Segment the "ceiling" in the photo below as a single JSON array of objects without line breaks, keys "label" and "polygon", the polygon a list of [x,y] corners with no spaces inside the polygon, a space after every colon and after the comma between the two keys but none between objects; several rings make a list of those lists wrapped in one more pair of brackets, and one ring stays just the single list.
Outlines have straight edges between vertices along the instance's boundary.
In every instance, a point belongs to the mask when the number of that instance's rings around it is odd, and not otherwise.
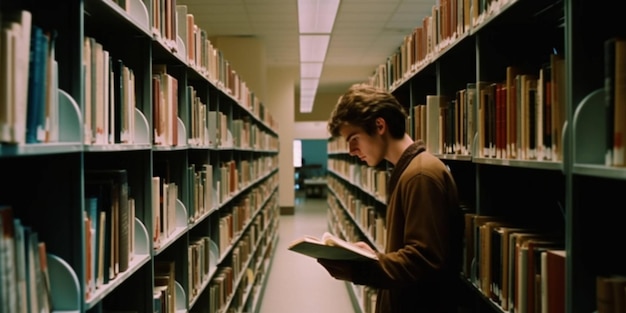
[{"label": "ceiling", "polygon": [[[340,93],[353,83],[366,81],[378,65],[384,62],[400,45],[404,37],[410,33],[416,26],[421,24],[424,17],[430,15],[435,0],[341,0],[335,22],[318,88],[318,93]],[[195,22],[211,36],[250,36],[260,39],[265,48],[267,66],[292,66],[299,69],[299,42],[297,0],[177,0],[177,4],[184,4],[188,6],[188,11],[194,15]]]}]

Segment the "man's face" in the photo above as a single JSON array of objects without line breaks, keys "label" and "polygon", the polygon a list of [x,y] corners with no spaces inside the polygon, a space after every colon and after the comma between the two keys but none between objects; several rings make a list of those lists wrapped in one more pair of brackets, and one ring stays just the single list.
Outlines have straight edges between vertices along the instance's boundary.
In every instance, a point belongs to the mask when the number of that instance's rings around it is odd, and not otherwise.
[{"label": "man's face", "polygon": [[374,134],[374,136],[369,135],[360,127],[355,126],[348,124],[346,124],[340,127],[340,135],[348,142],[349,150],[349,154],[353,156],[357,156],[360,160],[365,162],[370,166],[375,166],[381,162],[385,155],[386,144],[382,136],[378,132]]}]

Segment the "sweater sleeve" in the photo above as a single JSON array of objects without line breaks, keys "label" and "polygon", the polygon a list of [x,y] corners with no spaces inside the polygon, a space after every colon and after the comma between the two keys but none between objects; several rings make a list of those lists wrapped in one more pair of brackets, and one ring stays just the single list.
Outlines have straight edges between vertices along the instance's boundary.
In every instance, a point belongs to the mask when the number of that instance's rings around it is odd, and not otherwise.
[{"label": "sweater sleeve", "polygon": [[419,281],[427,281],[435,278],[437,273],[444,265],[450,249],[447,244],[450,240],[449,229],[446,215],[449,197],[445,193],[445,189],[439,181],[426,174],[421,173],[398,185],[400,192],[395,202],[395,213],[387,218],[393,218],[389,231],[394,232],[403,232],[391,234],[392,238],[396,238],[404,244],[398,249],[379,255],[379,262],[375,263],[362,264],[354,267],[353,278],[354,283],[380,288],[401,287],[406,284],[413,284]]}]

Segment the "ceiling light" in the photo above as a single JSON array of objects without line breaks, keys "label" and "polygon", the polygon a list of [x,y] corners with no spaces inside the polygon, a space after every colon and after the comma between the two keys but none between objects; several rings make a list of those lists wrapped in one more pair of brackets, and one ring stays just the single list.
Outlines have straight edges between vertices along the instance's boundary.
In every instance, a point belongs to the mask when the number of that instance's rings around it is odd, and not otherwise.
[{"label": "ceiling light", "polygon": [[315,78],[302,78],[300,82],[301,89],[311,89],[316,88],[319,83],[319,79]]},{"label": "ceiling light", "polygon": [[311,78],[309,77],[319,78],[321,75],[323,63],[321,62],[315,62],[313,63],[301,63],[300,66],[300,77],[305,78]]},{"label": "ceiling light", "polygon": [[301,78],[300,85],[300,112],[305,113],[311,113],[321,74],[329,43],[332,30],[338,9],[340,0],[298,0],[298,11],[300,38],[300,60],[301,64],[300,73]]},{"label": "ceiling light", "polygon": [[301,98],[300,105],[300,112],[303,113],[309,113],[312,111],[313,103],[313,98]]},{"label": "ceiling light", "polygon": [[298,7],[299,29],[300,33],[331,33],[339,5],[339,0],[298,0]]},{"label": "ceiling light", "polygon": [[330,36],[328,35],[300,35],[300,62],[323,62],[326,54]]},{"label": "ceiling light", "polygon": [[301,98],[314,98],[316,93],[316,90],[302,90],[300,94]]}]

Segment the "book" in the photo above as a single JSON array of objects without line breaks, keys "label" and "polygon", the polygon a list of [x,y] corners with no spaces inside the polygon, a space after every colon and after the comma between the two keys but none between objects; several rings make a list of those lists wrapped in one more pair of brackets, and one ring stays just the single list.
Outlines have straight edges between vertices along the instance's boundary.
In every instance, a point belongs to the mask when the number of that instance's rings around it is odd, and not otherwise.
[{"label": "book", "polygon": [[102,209],[106,211],[111,218],[109,221],[112,225],[112,242],[111,249],[113,256],[112,260],[114,265],[112,278],[117,274],[127,270],[130,263],[130,228],[130,222],[134,223],[134,219],[130,217],[129,208],[129,192],[128,173],[126,169],[91,169],[86,171],[85,184],[88,195],[94,196],[91,190],[106,187],[106,189],[101,189],[99,197],[102,201],[104,205]]},{"label": "book", "polygon": [[334,260],[351,260],[356,261],[377,260],[378,258],[376,254],[344,240],[328,232],[325,232],[320,239],[313,236],[307,235],[303,236],[292,241],[288,247],[289,250],[315,258],[329,259]]},{"label": "book", "polygon": [[560,313],[565,312],[565,272],[566,250],[562,249],[552,249],[541,252],[541,275],[540,279],[541,283],[541,312]]}]

